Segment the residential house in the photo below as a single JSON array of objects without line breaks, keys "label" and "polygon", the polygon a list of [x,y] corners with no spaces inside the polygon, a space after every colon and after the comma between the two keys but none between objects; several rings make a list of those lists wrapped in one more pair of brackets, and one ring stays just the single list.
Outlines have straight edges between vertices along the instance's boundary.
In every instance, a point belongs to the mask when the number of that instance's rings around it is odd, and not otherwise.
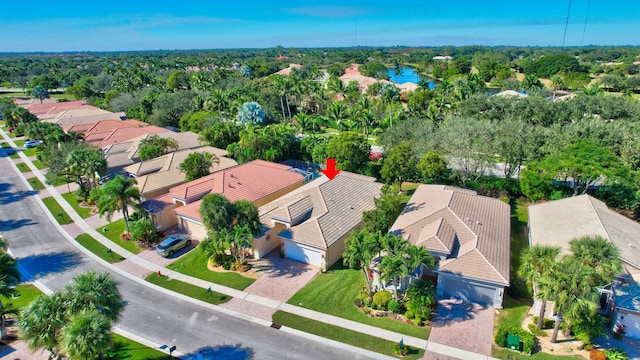
[{"label": "residential house", "polygon": [[72,131],[83,134],[85,142],[100,148],[104,148],[114,144],[126,142],[140,136],[153,133],[159,133],[167,130],[160,127],[150,125],[138,120],[130,119],[128,120],[106,120],[91,124],[74,125],[67,128],[63,128],[64,132]]},{"label": "residential house", "polygon": [[402,212],[389,231],[406,239],[412,244],[423,247],[430,251],[436,260],[435,273],[437,277],[437,295],[441,298],[456,298],[502,308],[504,288],[509,286],[510,266],[510,206],[497,199],[478,195],[475,191],[442,185],[419,185]]},{"label": "residential house", "polygon": [[262,235],[254,241],[252,249],[254,257],[261,258],[278,247],[286,257],[321,267],[324,271],[341,258],[345,248],[345,239],[352,231],[362,226],[362,212],[375,209],[374,198],[379,197],[382,184],[375,182],[375,178],[364,176],[342,171],[330,182],[325,175],[292,192],[259,208],[260,218],[265,230]]},{"label": "residential house", "polygon": [[176,225],[190,233],[192,237],[199,239],[205,238],[207,232],[201,220],[199,210],[202,199],[206,194],[214,193],[223,194],[231,203],[240,200],[249,200],[259,207],[303,185],[305,176],[293,167],[261,160],[255,160],[250,162],[221,170],[199,179],[171,188],[167,194],[148,200],[142,204],[144,209],[151,214],[152,219],[160,231]]},{"label": "residential house", "polygon": [[640,301],[637,290],[634,286],[626,286],[630,283],[638,283],[640,279],[640,224],[608,208],[605,203],[587,194],[529,206],[529,245],[542,245],[557,246],[561,248],[561,255],[570,254],[569,242],[574,239],[578,239],[588,236],[599,236],[609,241],[617,247],[624,267],[624,273],[620,275],[619,280],[611,284],[601,284],[604,288],[601,306],[604,312],[609,312],[610,317],[617,320],[612,321],[613,327],[619,322],[624,323],[629,331],[627,336],[640,339],[640,316],[621,315],[621,313],[632,311],[637,304],[633,304],[633,299]]},{"label": "residential house", "polygon": [[124,172],[130,176],[137,179],[137,186],[140,191],[142,202],[154,198],[167,193],[173,187],[184,183],[185,179],[185,174],[180,169],[180,165],[187,157],[190,153],[197,152],[207,152],[216,156],[218,161],[213,163],[210,169],[210,174],[237,165],[236,161],[230,158],[226,157],[227,153],[226,150],[205,146],[193,149],[188,149],[180,150],[149,160],[137,163],[124,167]]}]

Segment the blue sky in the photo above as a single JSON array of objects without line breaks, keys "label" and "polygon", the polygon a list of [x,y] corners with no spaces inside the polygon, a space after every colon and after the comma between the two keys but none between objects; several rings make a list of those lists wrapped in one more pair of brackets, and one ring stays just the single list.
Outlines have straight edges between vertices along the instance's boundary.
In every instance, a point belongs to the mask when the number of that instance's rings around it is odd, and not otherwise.
[{"label": "blue sky", "polygon": [[[466,1],[462,0],[436,1],[419,0],[387,1],[374,0],[364,1],[221,1],[217,0],[195,1],[138,0],[78,1],[33,0],[25,2],[0,0],[0,52],[47,51],[97,51],[269,47],[280,45],[286,47],[385,46],[405,45],[410,46],[473,45],[561,46],[569,0],[489,1]],[[572,0],[565,45],[640,45],[640,0]]]}]

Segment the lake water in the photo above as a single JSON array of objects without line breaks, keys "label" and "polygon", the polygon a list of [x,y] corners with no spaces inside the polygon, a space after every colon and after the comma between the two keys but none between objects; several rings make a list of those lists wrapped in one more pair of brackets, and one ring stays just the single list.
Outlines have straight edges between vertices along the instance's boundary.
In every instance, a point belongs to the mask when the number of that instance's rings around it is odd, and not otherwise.
[{"label": "lake water", "polygon": [[[388,74],[390,77],[390,81],[391,81],[397,84],[401,84],[409,82],[417,84],[422,78],[417,74],[413,68],[401,68],[401,71],[399,75],[396,74],[395,69],[389,69]],[[428,78],[424,78],[424,80],[428,81],[429,85],[429,89],[435,89],[435,83],[432,79]]]}]

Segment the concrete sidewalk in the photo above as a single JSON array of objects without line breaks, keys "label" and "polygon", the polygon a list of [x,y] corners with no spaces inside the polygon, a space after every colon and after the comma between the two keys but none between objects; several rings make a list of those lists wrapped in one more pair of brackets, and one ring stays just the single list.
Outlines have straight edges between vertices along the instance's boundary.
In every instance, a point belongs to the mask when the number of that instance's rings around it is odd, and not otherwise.
[{"label": "concrete sidewalk", "polygon": [[[113,242],[97,231],[84,219],[78,215],[60,194],[59,189],[46,184],[44,174],[34,166],[30,159],[24,153],[19,152],[20,159],[28,165],[34,175],[44,184],[48,193],[55,198],[60,205],[74,221],[75,226],[69,228],[74,235],[80,231],[88,234],[126,260],[116,264],[110,264],[100,259],[103,264],[127,273],[132,278],[140,279],[144,274],[160,271],[164,275],[205,289],[209,288],[214,291],[242,301],[238,306],[216,307],[227,313],[237,314],[242,318],[253,318],[255,322],[262,323],[266,320],[264,316],[255,317],[255,314],[240,313],[235,311],[248,307],[252,304],[256,304],[266,309],[280,310],[311,319],[394,342],[398,342],[402,339],[406,345],[428,350],[434,353],[462,359],[475,359],[480,360],[493,359],[487,356],[463,350],[394,332],[292,305],[280,301],[238,290],[179,273],[152,262],[125,249]],[[10,145],[16,147],[14,141],[5,134],[4,130],[0,129],[0,133]],[[299,332],[317,340],[315,335]],[[256,311],[260,307],[257,307],[250,312]],[[167,293],[174,293],[163,289]]]}]

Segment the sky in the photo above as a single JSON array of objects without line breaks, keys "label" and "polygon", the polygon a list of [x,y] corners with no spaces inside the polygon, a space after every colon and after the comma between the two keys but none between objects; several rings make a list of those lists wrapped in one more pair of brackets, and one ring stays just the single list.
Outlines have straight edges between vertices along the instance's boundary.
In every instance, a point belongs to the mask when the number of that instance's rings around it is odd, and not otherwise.
[{"label": "sky", "polygon": [[[459,0],[439,1],[417,0],[389,1],[374,0],[362,1],[261,1],[245,0],[241,1],[199,0],[186,1],[148,0],[69,1],[41,0],[21,1],[0,0],[0,52],[116,51],[194,49],[296,47],[409,46],[477,45],[550,46],[566,46],[595,45],[640,45],[640,0],[503,0],[481,1]],[[570,7],[566,37],[564,29],[570,2]]]}]

